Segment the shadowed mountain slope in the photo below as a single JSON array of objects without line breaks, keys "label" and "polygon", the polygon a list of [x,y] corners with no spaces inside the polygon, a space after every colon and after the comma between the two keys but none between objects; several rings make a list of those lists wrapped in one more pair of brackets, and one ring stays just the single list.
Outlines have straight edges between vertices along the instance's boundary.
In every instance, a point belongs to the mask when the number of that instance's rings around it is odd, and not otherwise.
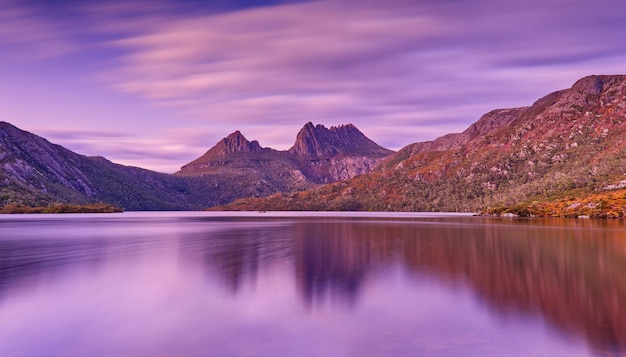
[{"label": "shadowed mountain slope", "polygon": [[17,203],[29,205],[45,205],[56,202],[76,203],[80,204],[99,202],[111,203],[129,210],[172,210],[193,208],[198,209],[205,205],[202,199],[190,195],[193,185],[179,178],[138,168],[115,164],[101,157],[89,157],[77,154],[31,133],[21,130],[6,122],[0,122],[0,204]]}]

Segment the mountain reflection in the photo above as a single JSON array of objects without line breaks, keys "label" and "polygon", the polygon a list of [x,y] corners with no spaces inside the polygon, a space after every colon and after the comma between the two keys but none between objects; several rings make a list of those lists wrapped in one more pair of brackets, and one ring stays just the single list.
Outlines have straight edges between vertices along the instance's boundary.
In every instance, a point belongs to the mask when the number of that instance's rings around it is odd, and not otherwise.
[{"label": "mountain reflection", "polygon": [[181,253],[183,261],[201,261],[208,273],[218,272],[218,277],[229,291],[236,293],[247,283],[254,284],[261,267],[267,266],[277,261],[283,261],[293,255],[294,243],[292,226],[282,226],[258,224],[250,226],[245,224],[235,223],[232,228],[204,233],[196,233],[185,235],[181,242]]},{"label": "mountain reflection", "polygon": [[[407,240],[403,252],[404,261],[412,269],[430,271],[448,279],[461,279],[469,283],[494,311],[505,313],[511,311],[538,312],[562,330],[584,334],[593,345],[599,348],[607,347],[624,349],[626,344],[626,284],[622,278],[626,273],[626,235],[620,222],[600,230],[592,225],[585,226],[571,221],[561,221],[562,225],[548,227],[529,224],[525,226],[519,224],[507,226],[495,225],[477,228],[452,227],[446,230],[420,229],[419,239]],[[607,222],[594,222],[594,224],[607,224]]]},{"label": "mountain reflection", "polygon": [[356,304],[369,275],[392,264],[400,264],[409,272],[430,275],[450,284],[469,284],[489,309],[499,316],[510,314],[539,314],[561,331],[583,336],[599,351],[610,353],[626,349],[626,267],[626,233],[623,222],[557,220],[483,224],[476,219],[454,223],[435,221],[410,222],[332,221],[302,221],[279,227],[262,226],[193,235],[193,244],[189,244],[191,236],[184,237],[183,255],[201,253],[207,270],[217,273],[234,294],[245,281],[253,284],[263,269],[276,263],[288,261],[293,264],[295,283],[306,306],[330,303]]},{"label": "mountain reflection", "polygon": [[[163,266],[173,255],[182,266],[190,266],[195,272],[199,266],[210,281],[217,280],[233,295],[242,294],[243,288],[252,288],[274,273],[281,280],[280,287],[295,287],[299,301],[305,307],[324,307],[331,305],[353,309],[392,266],[417,277],[429,276],[445,284],[468,286],[495,317],[518,316],[540,316],[559,331],[571,336],[583,336],[597,352],[609,355],[626,354],[626,231],[624,221],[566,220],[494,220],[477,218],[452,220],[334,219],[296,219],[172,222],[160,226],[152,220],[139,227],[137,221],[119,226],[89,221],[51,228],[48,224],[26,230],[20,225],[3,224],[0,239],[0,303],[6,303],[15,291],[36,287],[37,283],[118,266],[121,270],[141,265],[140,259]],[[173,280],[177,277],[179,265],[165,267],[163,271]]]},{"label": "mountain reflection", "polygon": [[370,256],[371,239],[360,239],[353,226],[348,224],[328,224],[304,223],[297,226],[296,233],[296,251],[295,260],[297,284],[304,301],[307,305],[316,304],[322,304],[326,301],[330,300],[335,302],[351,304],[355,303],[364,278],[366,273],[371,270],[376,259]]}]

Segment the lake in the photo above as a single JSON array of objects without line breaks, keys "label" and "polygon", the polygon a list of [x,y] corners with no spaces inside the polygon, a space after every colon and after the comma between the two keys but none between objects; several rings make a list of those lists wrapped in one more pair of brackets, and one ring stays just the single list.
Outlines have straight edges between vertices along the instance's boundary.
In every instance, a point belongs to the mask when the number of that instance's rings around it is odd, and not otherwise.
[{"label": "lake", "polygon": [[626,227],[623,221],[570,219],[502,219],[441,214],[317,213],[128,212],[120,214],[0,215],[0,356],[437,356],[626,356]]}]

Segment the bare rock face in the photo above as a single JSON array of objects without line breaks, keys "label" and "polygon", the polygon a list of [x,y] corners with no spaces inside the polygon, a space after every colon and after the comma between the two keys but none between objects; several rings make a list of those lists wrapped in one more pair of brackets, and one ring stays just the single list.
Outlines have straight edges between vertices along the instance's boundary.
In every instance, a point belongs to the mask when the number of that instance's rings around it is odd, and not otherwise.
[{"label": "bare rock face", "polygon": [[382,160],[364,156],[362,157],[344,157],[330,160],[327,170],[328,174],[327,177],[329,182],[333,182],[347,180],[356,176],[366,174],[372,171],[377,164]]},{"label": "bare rock face", "polygon": [[376,158],[386,157],[394,152],[378,145],[369,139],[364,135],[352,124],[338,126],[334,126],[328,129],[321,125],[314,126],[310,121],[299,131],[294,144],[289,150],[290,153],[301,158],[327,158],[341,156],[366,156]]},{"label": "bare rock face", "polygon": [[577,81],[571,88],[572,91],[582,93],[589,95],[596,95],[602,92],[605,81],[609,82],[611,81],[610,77],[606,76],[595,76],[591,76],[585,77]]},{"label": "bare rock face", "polygon": [[329,183],[349,179],[356,176],[370,172],[382,159],[391,155],[393,151],[383,148],[368,138],[352,124],[334,126],[329,129],[321,125],[314,126],[310,121],[300,131],[293,146],[288,151],[300,165],[302,171],[309,180],[315,183]]},{"label": "bare rock face", "polygon": [[242,135],[240,131],[236,131],[220,141],[214,148],[216,153],[222,156],[225,156],[230,153],[240,152],[243,153],[260,152],[262,149],[257,140],[250,142]]}]

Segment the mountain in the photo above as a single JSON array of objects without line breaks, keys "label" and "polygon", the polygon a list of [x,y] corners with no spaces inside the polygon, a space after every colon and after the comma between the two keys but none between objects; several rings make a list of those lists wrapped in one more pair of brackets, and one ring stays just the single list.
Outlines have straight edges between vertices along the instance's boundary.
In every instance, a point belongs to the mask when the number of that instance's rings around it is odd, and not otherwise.
[{"label": "mountain", "polygon": [[528,107],[496,110],[487,113],[462,133],[449,134],[432,141],[411,144],[392,155],[379,164],[372,173],[300,193],[274,195],[264,200],[240,200],[226,209],[369,210],[408,211],[475,211],[489,206],[563,197],[575,201],[578,193],[585,194],[610,190],[624,181],[626,170],[626,75],[595,75],[580,79],[570,88],[549,94]]},{"label": "mountain", "polygon": [[129,210],[162,210],[199,209],[206,206],[202,198],[190,194],[195,188],[192,184],[180,178],[143,169],[115,164],[101,157],[89,157],[77,154],[31,133],[21,130],[6,122],[0,122],[0,205],[15,203],[30,205],[46,205],[57,202],[84,204],[96,202],[103,202],[113,204]]},{"label": "mountain", "polygon": [[183,166],[176,176],[203,180],[207,188],[212,190],[214,196],[219,197],[220,205],[242,197],[262,197],[278,192],[286,192],[301,191],[322,184],[351,178],[357,175],[369,172],[384,158],[395,153],[378,145],[369,139],[352,124],[339,126],[328,129],[321,125],[314,126],[310,121],[300,131],[292,148],[286,151],[281,151],[261,147],[257,141],[248,141],[238,130],[224,138],[199,158]]},{"label": "mountain", "polygon": [[[291,192],[314,187],[320,183],[334,181],[370,171],[382,158],[393,152],[374,144],[352,125],[328,128],[319,125],[315,127],[313,135],[318,145],[329,147],[329,152],[323,155],[301,157],[298,153],[262,148],[257,141],[250,142],[238,131],[223,139],[199,158],[182,167],[180,171],[174,175],[163,174],[139,168],[115,164],[102,157],[89,157],[78,154],[5,122],[0,122],[0,207],[12,203],[42,206],[57,202],[79,204],[100,202],[112,204],[130,210],[194,210],[227,203],[241,197],[262,197],[278,192]],[[349,149],[351,139],[355,148]],[[321,136],[319,132],[332,134]],[[298,138],[294,147],[300,145]],[[315,165],[323,168],[310,168]],[[305,134],[302,140],[308,140]]]},{"label": "mountain", "polygon": [[220,141],[204,154],[195,160],[183,166],[174,176],[199,181],[202,188],[214,198],[209,206],[227,203],[242,197],[263,197],[278,192],[289,192],[311,188],[315,185],[307,181],[291,156],[287,152],[261,147],[257,141],[248,141],[240,132],[236,131]]}]

